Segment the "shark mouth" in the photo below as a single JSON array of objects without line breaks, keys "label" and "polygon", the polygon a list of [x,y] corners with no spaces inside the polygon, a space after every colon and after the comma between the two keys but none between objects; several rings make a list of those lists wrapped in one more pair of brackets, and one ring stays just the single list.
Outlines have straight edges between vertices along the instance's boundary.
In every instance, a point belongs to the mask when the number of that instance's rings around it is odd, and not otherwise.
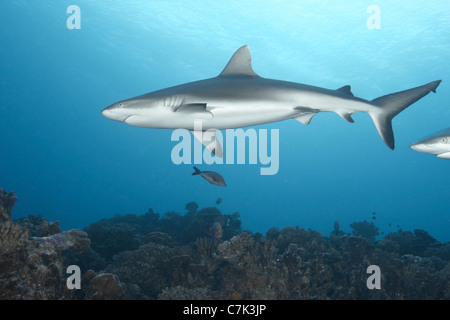
[{"label": "shark mouth", "polygon": [[137,116],[135,115],[130,115],[128,116],[122,120],[122,121],[126,123],[128,119],[134,116]]},{"label": "shark mouth", "polygon": [[143,127],[147,127],[148,125],[148,119],[145,118],[140,115],[135,114],[127,117],[123,120],[126,124],[134,126]]}]

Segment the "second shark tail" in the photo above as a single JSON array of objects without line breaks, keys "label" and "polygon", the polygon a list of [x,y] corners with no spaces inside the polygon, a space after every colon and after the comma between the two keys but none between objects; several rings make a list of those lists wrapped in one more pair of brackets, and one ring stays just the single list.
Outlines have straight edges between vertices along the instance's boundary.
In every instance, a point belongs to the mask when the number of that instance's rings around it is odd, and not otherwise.
[{"label": "second shark tail", "polygon": [[428,84],[400,92],[394,93],[377,98],[370,102],[378,107],[374,112],[369,113],[377,129],[379,134],[387,146],[392,149],[395,149],[395,144],[392,126],[392,120],[395,116],[415,102],[422,98],[431,92],[435,92],[442,80],[438,80],[428,83]]}]

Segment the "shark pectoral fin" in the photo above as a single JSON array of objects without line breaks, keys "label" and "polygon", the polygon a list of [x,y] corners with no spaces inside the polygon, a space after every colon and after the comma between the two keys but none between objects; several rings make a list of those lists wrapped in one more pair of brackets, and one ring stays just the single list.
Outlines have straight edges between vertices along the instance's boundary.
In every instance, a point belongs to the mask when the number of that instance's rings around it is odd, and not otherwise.
[{"label": "shark pectoral fin", "polygon": [[208,110],[207,111],[206,105],[205,103],[201,103],[199,104],[186,104],[178,106],[174,108],[174,112],[185,114],[188,116],[191,116],[195,118],[204,119],[213,119],[214,117],[212,113]]},{"label": "shark pectoral fin", "polygon": [[223,158],[223,153],[221,145],[219,141],[218,142],[215,132],[218,130],[211,130],[201,131],[191,130],[191,132],[195,138],[207,148],[212,153],[216,156],[220,158]]},{"label": "shark pectoral fin", "polygon": [[294,109],[300,112],[299,113],[297,116],[293,117],[296,120],[306,125],[308,125],[313,117],[319,112],[319,110],[310,108],[302,107],[295,107]]},{"label": "shark pectoral fin", "polygon": [[446,152],[444,153],[438,154],[437,157],[442,159],[446,159],[450,160],[450,152]]},{"label": "shark pectoral fin", "polygon": [[224,108],[220,106],[215,106],[207,105],[206,107],[206,111],[210,112],[216,109],[220,109]]},{"label": "shark pectoral fin", "polygon": [[351,86],[349,85],[345,85],[347,86],[344,86],[336,90],[337,91],[338,91],[345,94],[350,96],[354,96],[352,92],[351,91]]}]

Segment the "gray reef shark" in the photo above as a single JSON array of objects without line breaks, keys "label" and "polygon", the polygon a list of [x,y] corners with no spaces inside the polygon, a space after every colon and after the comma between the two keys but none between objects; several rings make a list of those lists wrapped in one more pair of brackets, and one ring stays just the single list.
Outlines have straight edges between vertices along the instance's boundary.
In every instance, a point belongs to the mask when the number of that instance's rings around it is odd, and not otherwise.
[{"label": "gray reef shark", "polygon": [[417,141],[410,145],[411,149],[421,152],[435,155],[439,158],[446,159],[450,159],[450,128],[448,128],[437,132]]},{"label": "gray reef shark", "polygon": [[[121,121],[133,126],[153,128],[188,129],[216,156],[222,157],[222,150],[214,134],[205,134],[206,131],[245,127],[292,119],[307,125],[318,112],[335,112],[348,122],[355,122],[350,115],[363,111],[370,115],[380,136],[389,148],[394,149],[394,136],[391,122],[394,117],[409,106],[431,92],[435,92],[441,81],[434,81],[418,87],[380,97],[370,101],[354,96],[349,85],[333,90],[298,83],[262,78],[252,70],[249,47],[245,45],[236,51],[222,72],[214,78],[192,82],[156,91],[118,102],[104,109],[101,114],[110,119]],[[200,121],[202,125],[202,131],[194,130],[194,123]]]}]

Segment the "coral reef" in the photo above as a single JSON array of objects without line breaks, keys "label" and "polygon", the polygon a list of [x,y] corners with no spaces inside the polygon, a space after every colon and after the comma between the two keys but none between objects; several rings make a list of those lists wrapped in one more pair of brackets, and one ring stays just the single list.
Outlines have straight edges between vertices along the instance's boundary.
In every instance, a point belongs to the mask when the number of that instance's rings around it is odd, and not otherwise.
[{"label": "coral reef", "polygon": [[192,249],[187,246],[180,246],[170,247],[154,243],[149,243],[140,247],[139,250],[122,252],[114,257],[114,262],[108,265],[105,271],[117,275],[121,281],[133,284],[138,285],[144,295],[154,299],[165,287],[184,286],[188,287],[196,282],[195,278],[199,268],[195,264],[195,255]]},{"label": "coral reef", "polygon": [[[313,230],[306,230],[299,227],[272,228],[264,235],[242,230],[238,212],[227,216],[215,207],[200,209],[195,202],[188,203],[184,214],[170,212],[161,216],[150,209],[145,215],[119,215],[93,223],[83,230],[60,231],[60,225],[32,215],[17,221],[10,221],[12,208],[17,197],[0,189],[0,299],[81,299],[94,300],[117,299],[384,299],[450,299],[450,243],[440,243],[423,230],[401,231],[387,234],[383,239],[375,240],[380,235],[375,223],[366,221],[351,223],[352,234],[343,232],[336,220],[328,238]],[[78,266],[81,273],[81,289],[68,289],[66,282],[68,275],[65,269],[70,265]],[[381,271],[381,289],[368,289],[366,282],[369,276],[366,269],[371,265],[378,265]]]},{"label": "coral reef", "polygon": [[370,241],[375,241],[376,236],[380,235],[379,234],[379,230],[375,225],[373,221],[371,223],[365,220],[363,221],[353,222],[350,226],[353,230],[353,234],[360,237],[363,237]]},{"label": "coral reef", "polygon": [[183,215],[176,212],[170,212],[166,213],[161,217],[150,208],[146,214],[140,216],[131,214],[125,215],[117,215],[110,219],[104,219],[90,225],[84,229],[92,242],[91,248],[107,261],[111,261],[114,256],[121,252],[135,250],[150,241],[168,241],[167,236],[174,241],[186,244],[192,244],[199,238],[208,236],[227,240],[241,232],[241,224],[238,214],[227,215],[222,213],[217,207],[209,207],[198,210],[199,206],[195,202],[191,202],[186,205],[186,213]]},{"label": "coral reef", "polygon": [[[0,299],[54,299],[69,298],[71,294],[65,284],[65,268],[67,264],[61,254],[64,251],[71,251],[75,253],[79,253],[88,248],[90,243],[86,233],[80,230],[70,230],[59,233],[49,234],[56,230],[53,224],[41,221],[40,225],[45,226],[46,232],[42,229],[36,234],[47,235],[43,237],[35,237],[29,236],[37,232],[32,223],[20,224],[9,220],[14,203],[17,198],[11,193],[6,194],[2,189],[1,194],[0,211],[8,213],[2,216],[0,227]],[[35,221],[40,219],[36,217],[30,218]]]},{"label": "coral reef", "polygon": [[29,236],[40,237],[44,237],[53,235],[61,232],[58,220],[55,222],[50,222],[46,220],[41,216],[28,215],[28,218],[22,218],[15,221],[17,223],[22,226],[26,227],[29,231]]},{"label": "coral reef", "polygon": [[50,236],[44,237],[31,237],[30,239],[33,244],[42,252],[55,253],[59,254],[65,250],[69,250],[75,253],[81,253],[88,249],[90,245],[90,241],[87,237],[86,233],[80,230],[72,229],[73,230],[65,231]]},{"label": "coral reef", "polygon": [[378,243],[379,247],[387,251],[396,252],[402,255],[405,254],[410,254],[414,255],[421,256],[425,255],[427,250],[431,249],[434,247],[440,247],[439,242],[430,236],[426,231],[417,229],[412,232],[410,231],[404,231],[400,230],[396,233],[390,233],[383,239]]},{"label": "coral reef", "polygon": [[232,299],[237,293],[241,299],[286,299],[287,288],[286,287],[286,272],[276,255],[276,249],[273,243],[259,234],[253,235],[249,232],[244,232],[239,235],[234,237],[229,241],[222,242],[218,247],[219,257],[226,262],[223,267],[220,274],[222,279],[222,288],[219,297],[223,299]]}]

